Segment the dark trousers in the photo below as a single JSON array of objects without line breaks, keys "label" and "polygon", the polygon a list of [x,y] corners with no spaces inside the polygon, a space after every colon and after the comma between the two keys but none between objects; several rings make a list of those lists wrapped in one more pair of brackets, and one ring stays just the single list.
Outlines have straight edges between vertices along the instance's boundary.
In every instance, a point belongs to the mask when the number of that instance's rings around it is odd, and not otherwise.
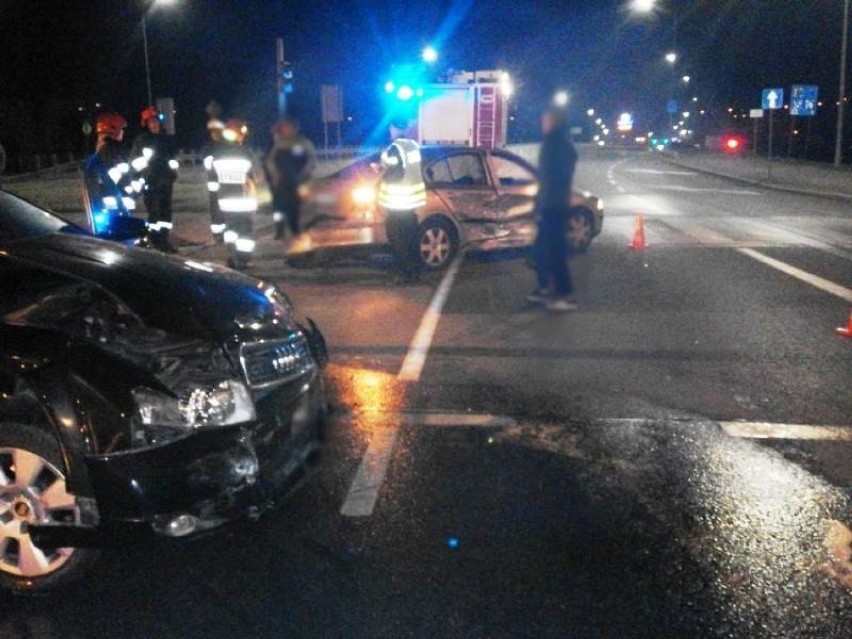
[{"label": "dark trousers", "polygon": [[[297,185],[281,185],[273,191],[273,211],[284,214],[286,220],[286,224],[294,236],[300,235],[301,231],[300,219],[301,199],[299,195]],[[282,219],[281,221],[276,222],[276,236],[282,236],[285,227],[285,223]]]},{"label": "dark trousers", "polygon": [[573,295],[573,287],[568,264],[568,247],[566,223],[567,217],[567,211],[544,211],[539,215],[538,232],[533,249],[538,285],[541,289],[552,288],[554,295],[561,297]]},{"label": "dark trousers", "polygon": [[144,202],[148,217],[149,224],[155,224],[161,222],[165,222],[169,224],[172,222],[172,206],[173,184],[169,182],[158,184],[150,185],[144,196]]},{"label": "dark trousers", "polygon": [[408,277],[416,277],[420,271],[420,263],[417,244],[418,224],[416,213],[412,211],[386,211],[386,230],[387,238],[401,271]]}]

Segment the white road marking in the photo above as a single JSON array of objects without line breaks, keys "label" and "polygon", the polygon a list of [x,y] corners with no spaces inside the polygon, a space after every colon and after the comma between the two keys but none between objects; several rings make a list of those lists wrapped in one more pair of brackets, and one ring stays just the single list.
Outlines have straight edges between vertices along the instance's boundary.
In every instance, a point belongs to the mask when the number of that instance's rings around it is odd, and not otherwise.
[{"label": "white road marking", "polygon": [[415,382],[419,381],[443,308],[459,269],[464,255],[460,253],[449,267],[431,301],[411,342],[407,353],[397,377],[399,381]]},{"label": "white road marking", "polygon": [[750,196],[759,196],[762,194],[756,191],[733,189],[723,189],[703,188],[687,187],[675,185],[653,185],[649,184],[648,187],[657,190],[663,190],[690,193],[703,193],[724,194]]},{"label": "white road marking", "polygon": [[[370,419],[382,423],[398,423],[404,425],[441,427],[471,427],[494,428],[508,427],[516,425],[516,421],[513,417],[480,413],[429,411],[402,411],[400,412],[368,412],[363,414],[368,415]],[[348,418],[354,419],[356,415],[349,415]]]},{"label": "white road marking", "polygon": [[676,176],[696,176],[697,173],[689,171],[666,170],[648,169],[632,168],[634,169],[624,169],[625,172],[634,173],[655,175]]},{"label": "white road marking", "polygon": [[[395,443],[401,426],[413,422],[404,414],[387,414],[388,420],[376,418],[376,421],[388,424],[372,433],[372,438],[341,508],[341,514],[348,517],[366,517],[372,514],[391,459]],[[397,378],[402,381],[417,382],[420,378],[443,308],[461,264],[463,254],[459,254],[447,270],[427,309],[413,338]],[[437,425],[447,425],[464,421],[460,417],[452,418],[436,414],[427,418]]]},{"label": "white road marking", "polygon": [[852,441],[852,427],[828,426],[758,422],[734,421],[732,422],[720,422],[721,429],[730,437],[754,439],[812,440],[833,441]]},{"label": "white road marking", "polygon": [[378,493],[386,475],[395,443],[400,429],[395,426],[374,431],[367,451],[362,459],[349,491],[340,511],[342,515],[349,517],[366,517],[372,514],[378,497]]},{"label": "white road marking", "polygon": [[738,248],[738,252],[797,279],[825,292],[829,293],[846,301],[852,303],[852,289],[847,288],[823,278],[805,271],[786,263],[749,248]]},{"label": "white road marking", "polygon": [[626,189],[623,187],[619,185],[617,185],[616,188],[620,193],[626,193]]}]

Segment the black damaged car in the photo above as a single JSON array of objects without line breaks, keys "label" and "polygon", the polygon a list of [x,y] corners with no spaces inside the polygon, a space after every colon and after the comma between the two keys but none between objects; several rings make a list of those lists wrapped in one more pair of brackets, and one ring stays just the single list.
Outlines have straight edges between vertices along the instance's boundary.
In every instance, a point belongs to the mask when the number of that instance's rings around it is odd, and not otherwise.
[{"label": "black damaged car", "polygon": [[210,530],[226,522],[259,515],[309,467],[318,452],[326,406],[321,371],[327,358],[323,338],[311,321],[298,322],[287,296],[273,286],[219,267],[99,240],[34,205],[0,191],[0,588],[36,591],[61,585],[84,574],[102,545],[129,535],[175,538]]}]

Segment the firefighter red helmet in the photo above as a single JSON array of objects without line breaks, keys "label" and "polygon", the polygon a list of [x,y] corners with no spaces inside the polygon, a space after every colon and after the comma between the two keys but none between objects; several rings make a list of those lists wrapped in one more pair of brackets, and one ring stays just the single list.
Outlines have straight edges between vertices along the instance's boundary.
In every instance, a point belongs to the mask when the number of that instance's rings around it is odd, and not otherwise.
[{"label": "firefighter red helmet", "polygon": [[125,118],[118,114],[114,113],[105,113],[98,116],[96,120],[96,133],[99,135],[106,135],[112,138],[118,138],[123,130],[127,125]]},{"label": "firefighter red helmet", "polygon": [[229,119],[225,126],[223,136],[227,140],[233,142],[242,143],[245,139],[248,133],[247,123],[243,120],[238,118]]},{"label": "firefighter red helmet", "polygon": [[140,117],[140,122],[142,126],[146,126],[148,121],[153,118],[158,118],[159,114],[158,110],[154,106],[149,106],[142,110]]}]

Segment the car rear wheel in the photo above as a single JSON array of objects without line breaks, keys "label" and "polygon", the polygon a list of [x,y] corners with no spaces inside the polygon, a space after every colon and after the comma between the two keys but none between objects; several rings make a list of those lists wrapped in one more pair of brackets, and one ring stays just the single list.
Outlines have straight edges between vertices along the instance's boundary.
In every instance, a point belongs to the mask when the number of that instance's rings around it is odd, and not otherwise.
[{"label": "car rear wheel", "polygon": [[439,270],[447,266],[458,250],[459,244],[458,236],[451,224],[439,218],[434,218],[425,221],[420,227],[418,234],[417,251],[421,264],[425,269],[434,270]]},{"label": "car rear wheel", "polygon": [[70,582],[82,576],[97,556],[95,550],[70,548],[44,549],[34,544],[27,530],[27,524],[81,524],[81,513],[76,497],[67,490],[64,476],[61,470],[60,452],[56,440],[35,427],[17,424],[0,423],[0,587],[19,592],[44,590]]},{"label": "car rear wheel", "polygon": [[592,241],[594,234],[593,215],[588,209],[581,207],[574,207],[570,212],[567,220],[566,229],[569,247],[570,250],[576,253],[582,253],[587,251]]}]

